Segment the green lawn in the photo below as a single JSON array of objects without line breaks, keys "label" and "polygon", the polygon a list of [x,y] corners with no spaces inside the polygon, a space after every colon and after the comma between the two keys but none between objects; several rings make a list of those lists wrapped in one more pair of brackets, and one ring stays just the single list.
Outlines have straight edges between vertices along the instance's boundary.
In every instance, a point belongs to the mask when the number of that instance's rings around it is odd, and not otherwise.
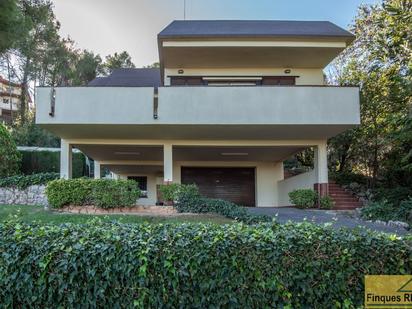
[{"label": "green lawn", "polygon": [[120,215],[98,215],[76,214],[65,214],[49,210],[47,211],[41,206],[11,205],[0,205],[0,223],[14,216],[18,216],[23,222],[31,222],[52,223],[57,224],[70,222],[75,223],[84,223],[94,218],[98,218],[104,221],[109,222],[115,220],[122,223],[141,223],[145,222],[156,223],[172,223],[197,222],[223,224],[233,222],[233,221],[222,216],[211,214],[201,214],[169,216],[168,217],[160,216]]}]

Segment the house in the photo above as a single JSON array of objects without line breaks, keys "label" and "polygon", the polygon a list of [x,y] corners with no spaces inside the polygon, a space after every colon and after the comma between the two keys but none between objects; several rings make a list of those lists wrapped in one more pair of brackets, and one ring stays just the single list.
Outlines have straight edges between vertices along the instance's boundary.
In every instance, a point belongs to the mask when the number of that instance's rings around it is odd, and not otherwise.
[{"label": "house", "polygon": [[[9,81],[0,76],[0,122],[5,122],[3,123],[11,124],[16,117],[20,107],[20,104],[22,88],[20,84],[17,84]],[[31,101],[30,95],[28,98],[29,107],[30,107]]]},{"label": "house", "polygon": [[[288,192],[298,188],[315,188],[321,196],[328,194],[327,139],[360,124],[359,103],[359,89],[354,87],[325,86],[323,69],[354,40],[353,35],[330,22],[316,21],[196,21],[173,21],[158,36],[160,69],[116,69],[110,76],[95,79],[86,87],[37,88],[37,107],[36,120],[39,125],[61,137],[61,177],[71,178],[71,148],[78,148],[95,161],[95,177],[99,179],[102,166],[111,171],[116,178],[133,178],[148,195],[138,201],[142,204],[154,204],[159,201],[158,186],[164,183],[196,183],[205,196],[227,199],[242,205],[262,207],[289,205]],[[285,179],[283,161],[306,148],[315,149],[314,170]]]}]

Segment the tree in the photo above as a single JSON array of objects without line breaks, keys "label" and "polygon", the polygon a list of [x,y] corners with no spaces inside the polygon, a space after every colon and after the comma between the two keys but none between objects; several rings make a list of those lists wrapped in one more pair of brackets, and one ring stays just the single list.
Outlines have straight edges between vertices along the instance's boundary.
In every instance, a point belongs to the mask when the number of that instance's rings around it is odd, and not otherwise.
[{"label": "tree", "polygon": [[1,0],[0,3],[0,54],[1,54],[11,47],[16,43],[18,36],[18,29],[17,24],[18,26],[20,16],[19,11],[16,0]]},{"label": "tree", "polygon": [[81,85],[85,85],[96,77],[99,71],[101,66],[102,60],[100,56],[86,50],[85,50],[80,54],[75,66],[74,71],[74,75],[72,85],[75,86]]},{"label": "tree", "polygon": [[144,66],[143,68],[160,68],[160,64],[159,62],[155,62],[149,65]]},{"label": "tree", "polygon": [[106,76],[111,74],[114,69],[123,68],[135,68],[135,66],[131,59],[131,56],[125,51],[124,50],[121,54],[115,53],[111,55],[106,56],[105,61],[101,67],[101,73]]},{"label": "tree", "polygon": [[0,124],[0,177],[6,177],[14,175],[18,173],[19,169],[19,165],[21,157],[17,149],[16,145],[10,135],[10,134],[4,125]]},{"label": "tree", "polygon": [[371,177],[370,184],[373,188],[378,180],[388,181],[387,176],[391,168],[385,164],[388,157],[394,151],[395,135],[407,129],[405,125],[412,102],[411,91],[411,49],[412,35],[409,27],[412,22],[412,1],[386,0],[380,5],[361,7],[352,30],[356,36],[356,40],[338,60],[336,64],[339,72],[336,82],[341,85],[360,85],[361,121],[360,127],[331,139],[329,145],[331,152],[331,157],[337,159],[335,168],[340,171],[346,170],[358,172]]}]

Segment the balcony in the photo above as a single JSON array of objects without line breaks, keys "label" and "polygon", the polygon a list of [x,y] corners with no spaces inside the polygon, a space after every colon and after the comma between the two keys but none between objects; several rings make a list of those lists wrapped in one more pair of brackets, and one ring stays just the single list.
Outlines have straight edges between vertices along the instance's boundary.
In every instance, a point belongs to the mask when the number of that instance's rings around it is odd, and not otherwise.
[{"label": "balcony", "polygon": [[221,138],[233,138],[240,139],[251,138],[272,139],[327,138],[359,124],[359,91],[357,87],[294,86],[231,87],[159,87],[157,96],[155,89],[150,87],[80,87],[56,88],[53,104],[51,88],[37,88],[37,103],[36,122],[64,138]]}]

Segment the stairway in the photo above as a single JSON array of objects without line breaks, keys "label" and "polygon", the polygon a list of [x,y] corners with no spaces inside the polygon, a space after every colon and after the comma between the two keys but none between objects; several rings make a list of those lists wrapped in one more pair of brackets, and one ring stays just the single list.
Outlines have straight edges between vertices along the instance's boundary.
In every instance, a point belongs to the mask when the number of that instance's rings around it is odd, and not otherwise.
[{"label": "stairway", "polygon": [[361,203],[358,199],[348,192],[347,192],[339,185],[333,182],[329,182],[329,194],[335,204],[334,205],[333,210],[352,210],[356,208],[362,207]]}]

